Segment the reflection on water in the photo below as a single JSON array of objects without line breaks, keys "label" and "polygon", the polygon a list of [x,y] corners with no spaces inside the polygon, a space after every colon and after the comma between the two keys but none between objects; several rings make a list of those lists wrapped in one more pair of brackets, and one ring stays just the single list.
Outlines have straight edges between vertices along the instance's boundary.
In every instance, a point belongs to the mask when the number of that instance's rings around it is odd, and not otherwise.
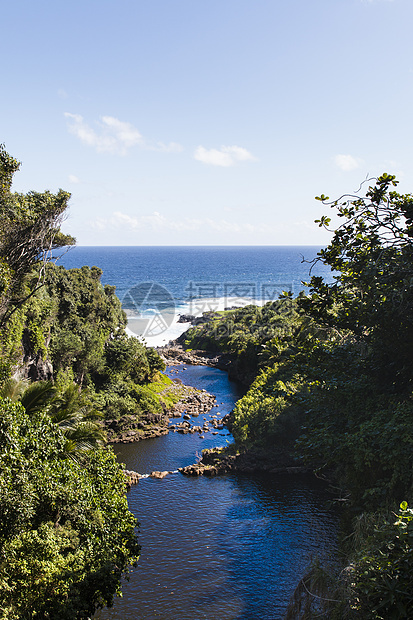
[{"label": "reflection on water", "polygon": [[[101,611],[96,618],[116,620],[142,619],[185,620],[255,620],[274,620],[282,617],[291,594],[312,555],[319,550],[334,546],[337,517],[326,508],[325,490],[311,478],[261,475],[228,475],[215,478],[189,478],[175,472],[162,480],[145,478],[128,495],[130,508],[140,519],[142,554],[137,567],[124,587],[124,597],[115,601],[114,609]],[[170,434],[156,439],[119,447],[119,457],[131,469],[149,473],[152,469],[171,470],[194,461],[196,452],[207,445],[224,444],[227,437],[217,435],[201,441],[197,435]],[[204,366],[180,370],[180,378],[188,377],[187,382],[217,394],[220,413],[224,414],[232,408],[238,395],[224,373]]]}]

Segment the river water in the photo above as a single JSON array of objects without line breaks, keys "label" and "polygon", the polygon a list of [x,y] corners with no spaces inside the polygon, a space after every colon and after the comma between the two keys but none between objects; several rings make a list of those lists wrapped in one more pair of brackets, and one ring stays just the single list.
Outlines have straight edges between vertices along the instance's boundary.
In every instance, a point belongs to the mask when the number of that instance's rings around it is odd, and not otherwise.
[{"label": "river water", "polygon": [[[143,478],[128,494],[129,507],[140,521],[140,540],[142,550],[138,565],[123,588],[123,598],[117,599],[112,609],[104,609],[94,617],[103,620],[275,620],[283,618],[289,599],[312,557],[334,550],[337,532],[337,515],[328,506],[329,496],[324,486],[310,476],[230,474],[213,478],[203,477],[186,477],[177,472],[177,468],[195,462],[203,448],[224,445],[233,439],[225,428],[214,435],[209,431],[202,440],[197,434],[170,433],[161,437],[136,443],[115,446],[118,458],[126,467],[144,474],[156,470],[169,470],[173,472],[163,479]],[[221,416],[231,411],[242,392],[236,383],[229,381],[226,372],[203,366],[168,367],[167,374],[216,395],[218,407],[213,408],[207,415],[196,418],[197,425],[214,415]]]}]

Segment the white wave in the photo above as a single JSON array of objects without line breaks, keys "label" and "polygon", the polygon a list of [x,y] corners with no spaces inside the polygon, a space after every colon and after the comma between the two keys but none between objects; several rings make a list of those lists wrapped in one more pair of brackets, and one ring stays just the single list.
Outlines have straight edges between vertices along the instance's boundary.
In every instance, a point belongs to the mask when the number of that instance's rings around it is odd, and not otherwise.
[{"label": "white wave", "polygon": [[191,327],[191,323],[178,323],[180,315],[188,315],[199,317],[205,312],[212,311],[222,311],[226,308],[230,307],[244,307],[248,305],[264,305],[268,300],[248,298],[234,298],[222,297],[220,298],[196,298],[187,302],[178,304],[175,309],[168,309],[164,310],[160,313],[154,309],[155,314],[148,316],[132,314],[128,315],[128,324],[126,331],[128,335],[141,337],[149,347],[156,347],[163,346],[174,340],[180,336]]}]

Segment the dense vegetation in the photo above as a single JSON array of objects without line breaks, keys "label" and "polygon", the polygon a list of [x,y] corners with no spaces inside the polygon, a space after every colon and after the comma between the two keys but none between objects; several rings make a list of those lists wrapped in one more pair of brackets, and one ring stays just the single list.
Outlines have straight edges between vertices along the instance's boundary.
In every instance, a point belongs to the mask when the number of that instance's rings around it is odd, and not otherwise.
[{"label": "dense vegetation", "polygon": [[[234,410],[232,426],[238,449],[272,453],[289,448],[299,462],[307,463],[334,484],[341,503],[347,507],[342,569],[338,576],[315,564],[300,584],[289,612],[291,618],[361,618],[381,620],[413,618],[413,512],[407,502],[412,502],[413,373],[413,196],[397,194],[395,177],[383,174],[363,195],[346,196],[330,203],[341,222],[332,233],[332,241],[316,258],[333,269],[332,282],[313,276],[308,284],[309,292],[293,300],[289,293],[261,308],[251,306],[210,315],[204,324],[190,329],[183,337],[185,346],[221,352],[231,358],[233,372],[251,385]],[[112,286],[102,286],[98,267],[67,270],[55,265],[54,252],[75,242],[60,231],[70,196],[65,191],[22,194],[11,192],[12,179],[20,164],[0,146],[0,613],[6,619],[58,618],[71,619],[90,617],[96,608],[110,604],[120,587],[120,578],[139,557],[135,520],[127,509],[123,473],[110,448],[105,447],[102,421],[161,412],[166,404],[158,394],[166,384],[159,374],[164,365],[156,352],[125,334],[126,319]],[[318,224],[328,228],[332,220],[324,215]]]},{"label": "dense vegetation", "polygon": [[231,372],[239,378],[243,378],[246,382],[250,382],[256,375],[259,368],[264,367],[276,350],[277,353],[284,343],[289,343],[299,324],[299,311],[295,301],[287,296],[282,300],[269,302],[263,307],[251,306],[219,312],[212,312],[204,313],[204,321],[201,325],[191,328],[181,336],[181,340],[186,349],[201,349],[228,355],[232,361]]},{"label": "dense vegetation", "polygon": [[0,146],[0,617],[10,620],[39,618],[66,619],[88,618],[100,607],[110,604],[120,589],[120,579],[137,560],[139,553],[136,531],[137,523],[127,506],[124,474],[110,447],[105,447],[105,434],[101,419],[160,412],[164,404],[157,392],[164,388],[166,379],[159,376],[163,363],[157,353],[125,334],[126,319],[113,287],[101,285],[101,270],[96,267],[67,270],[55,264],[55,252],[75,242],[60,231],[70,197],[65,191],[21,194],[11,191],[13,176],[20,164]]},{"label": "dense vegetation", "polygon": [[0,403],[0,520],[0,613],[2,618],[13,620],[40,618],[64,619],[89,618],[97,607],[111,604],[114,594],[119,591],[120,578],[127,565],[135,562],[139,553],[135,532],[136,520],[127,508],[124,476],[110,449],[89,450],[76,459],[68,457],[65,436],[47,414],[41,412],[28,415],[22,405],[6,399]]},{"label": "dense vegetation", "polygon": [[[345,196],[331,203],[323,195],[319,199],[333,208],[341,221],[334,231],[330,245],[319,253],[316,259],[331,267],[334,275],[331,283],[314,276],[309,280],[309,293],[293,300],[288,296],[261,309],[250,307],[217,315],[206,324],[192,329],[186,336],[186,347],[213,348],[233,355],[239,364],[254,367],[256,377],[246,395],[238,402],[234,412],[233,433],[240,448],[276,451],[289,444],[295,455],[335,483],[341,501],[353,519],[343,549],[348,566],[338,580],[320,580],[320,571],[314,571],[297,595],[292,617],[303,617],[399,619],[413,617],[413,512],[405,502],[412,500],[413,476],[413,412],[412,389],[413,373],[413,196],[396,193],[397,182],[394,176],[384,174],[361,196]],[[329,227],[331,220],[326,215],[318,221],[320,226]]]}]

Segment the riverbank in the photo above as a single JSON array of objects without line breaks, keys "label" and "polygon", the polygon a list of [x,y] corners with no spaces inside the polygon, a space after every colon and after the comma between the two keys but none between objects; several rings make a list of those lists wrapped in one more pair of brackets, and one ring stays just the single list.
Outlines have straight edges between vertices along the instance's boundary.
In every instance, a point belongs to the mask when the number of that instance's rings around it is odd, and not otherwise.
[{"label": "riverbank", "polygon": [[[160,414],[147,414],[138,418],[134,416],[124,416],[118,420],[106,420],[109,444],[127,444],[162,436],[172,432],[184,434],[197,433],[202,440],[208,432],[216,435],[225,428],[231,430],[231,412],[223,417],[215,416],[208,420],[204,418],[200,425],[193,419],[208,412],[217,405],[215,395],[182,383],[181,379],[176,376],[179,371],[171,369],[170,374],[174,383],[164,389],[163,394],[179,400],[170,408],[166,409]],[[241,473],[298,474],[311,473],[311,469],[305,466],[293,456],[291,446],[279,446],[276,452],[265,450],[241,448],[234,443],[223,447],[216,447],[202,450],[202,456],[194,463],[177,469],[185,476],[215,476],[233,472]],[[230,380],[230,371],[234,360],[231,356],[200,350],[186,351],[179,342],[173,341],[157,350],[168,367],[182,367],[183,371],[192,366],[206,366],[225,371]],[[138,482],[142,474],[130,472],[129,486]],[[169,472],[160,472],[166,475]]]},{"label": "riverbank", "polygon": [[[234,443],[222,448],[203,449],[201,458],[195,463],[179,469],[182,474],[189,476],[212,476],[224,474],[231,472],[246,473],[260,473],[265,472],[273,474],[298,474],[309,473],[313,470],[307,467],[293,455],[292,445],[278,446],[276,452],[265,450],[241,448]],[[176,365],[207,366],[225,371],[230,379],[234,380],[231,371],[235,358],[229,355],[215,353],[202,350],[194,350],[186,351],[178,341],[172,341],[167,346],[156,349],[167,365]],[[224,417],[219,423],[218,429],[225,427],[231,431],[231,412]],[[189,432],[189,427],[187,431],[181,427],[179,432]],[[234,378],[239,382],[239,376]],[[191,428],[200,431],[198,427]]]},{"label": "riverbank", "polygon": [[301,474],[312,473],[311,469],[300,464],[291,455],[288,451],[278,452],[276,456],[269,454],[268,452],[256,450],[247,450],[243,451],[237,450],[233,444],[225,448],[216,448],[203,450],[201,459],[197,463],[178,469],[183,474],[189,476],[212,476],[224,474],[231,472],[244,473],[248,474],[253,473],[288,474]]},{"label": "riverbank", "polygon": [[241,368],[235,355],[233,355],[196,349],[191,349],[185,350],[180,341],[182,337],[176,340],[171,342],[164,346],[156,348],[158,353],[167,365],[178,364],[204,365],[219,369],[227,372],[229,379],[237,381],[248,387],[255,378],[255,374],[247,369]]},{"label": "riverbank", "polygon": [[185,350],[177,339],[161,347],[156,348],[158,353],[167,365],[179,364],[204,365],[217,368],[227,371],[230,367],[233,360],[232,356],[224,355],[219,353],[215,353],[202,350]]},{"label": "riverbank", "polygon": [[[104,424],[107,435],[107,442],[111,444],[122,443],[130,443],[162,436],[166,434],[171,430],[178,430],[182,432],[196,432],[188,421],[192,417],[196,417],[211,410],[214,406],[216,397],[203,390],[199,390],[191,386],[186,386],[177,379],[173,384],[165,387],[161,395],[168,399],[176,400],[170,409],[165,407],[162,413],[147,413],[143,415],[125,415],[118,419],[106,420]],[[180,424],[170,426],[170,422],[175,418],[179,418],[183,415],[185,420]]]}]

